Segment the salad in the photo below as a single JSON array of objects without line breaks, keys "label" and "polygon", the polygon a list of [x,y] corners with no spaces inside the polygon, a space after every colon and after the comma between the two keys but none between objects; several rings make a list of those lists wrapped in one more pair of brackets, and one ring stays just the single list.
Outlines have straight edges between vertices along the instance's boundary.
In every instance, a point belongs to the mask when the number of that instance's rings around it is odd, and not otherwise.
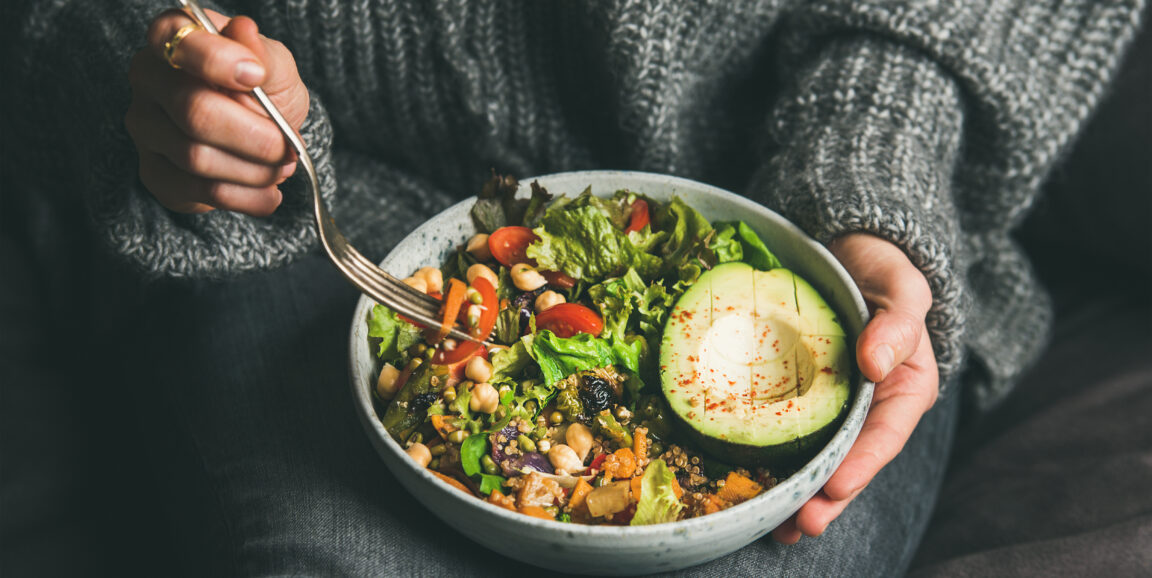
[{"label": "salad", "polygon": [[[530,199],[514,198],[519,185],[514,178],[495,176],[484,187],[471,213],[479,232],[438,267],[423,267],[404,282],[442,301],[442,328],[421,328],[380,304],[369,315],[369,339],[381,367],[374,395],[382,425],[418,464],[460,491],[521,514],[563,522],[618,525],[660,524],[717,512],[757,496],[791,473],[789,461],[764,459],[811,444],[828,428],[800,431],[793,407],[836,406],[836,394],[821,403],[803,401],[809,392],[825,391],[823,376],[844,374],[838,364],[803,362],[793,352],[769,362],[759,352],[747,362],[808,368],[766,385],[731,382],[740,391],[727,393],[699,375],[724,370],[726,361],[707,353],[705,341],[731,358],[731,328],[706,338],[692,334],[693,312],[676,304],[718,303],[721,283],[784,283],[794,295],[801,280],[785,270],[752,229],[742,222],[710,222],[677,197],[662,203],[635,191],[621,190],[604,199],[585,191],[575,196],[553,195],[534,182]],[[710,420],[716,421],[728,403],[742,412],[731,421],[754,424],[770,415],[787,439],[761,439],[760,426],[745,440],[730,423],[722,431],[694,416],[707,405]],[[790,325],[778,316],[763,330],[777,350]],[[448,328],[458,321],[482,343],[447,338]],[[683,391],[698,383],[707,388],[704,407]],[[749,327],[756,331],[770,317],[751,306]],[[811,358],[842,360],[842,352],[821,350]],[[828,320],[806,324],[801,315],[795,326],[828,328]],[[797,329],[793,341],[806,345],[808,334]],[[832,331],[813,332],[823,345]]]}]

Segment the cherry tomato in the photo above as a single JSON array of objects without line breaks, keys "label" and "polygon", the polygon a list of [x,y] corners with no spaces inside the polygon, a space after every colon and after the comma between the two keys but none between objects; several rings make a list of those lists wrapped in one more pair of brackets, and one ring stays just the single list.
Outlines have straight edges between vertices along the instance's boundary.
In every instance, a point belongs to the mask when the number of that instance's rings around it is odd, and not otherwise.
[{"label": "cherry tomato", "polygon": [[[502,264],[507,267],[520,263],[527,263],[535,267],[535,261],[527,257],[526,252],[527,247],[538,238],[531,229],[521,226],[506,226],[498,229],[489,236],[489,249],[494,258]],[[560,271],[540,271],[549,284],[564,289],[569,289],[575,286],[577,280]]]},{"label": "cherry tomato", "polygon": [[559,337],[565,338],[570,337],[578,333],[587,333],[597,337],[603,329],[603,321],[597,313],[587,307],[574,303],[560,303],[536,315],[536,326],[538,330],[549,330]]},{"label": "cherry tomato", "polygon": [[488,241],[490,252],[495,259],[505,266],[510,267],[519,263],[528,262],[534,264],[526,255],[526,248],[538,238],[529,227],[517,226],[506,226],[498,229],[490,234]]},{"label": "cherry tomato", "polygon": [[647,202],[643,199],[638,198],[632,204],[629,224],[625,230],[626,233],[642,230],[650,221],[649,208]]}]

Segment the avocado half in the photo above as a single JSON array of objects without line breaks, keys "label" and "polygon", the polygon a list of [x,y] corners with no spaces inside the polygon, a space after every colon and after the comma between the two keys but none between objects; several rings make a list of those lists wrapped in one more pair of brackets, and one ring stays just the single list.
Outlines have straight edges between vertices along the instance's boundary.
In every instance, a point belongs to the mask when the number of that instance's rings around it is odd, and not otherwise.
[{"label": "avocado half", "polygon": [[811,457],[830,440],[846,413],[851,390],[852,366],[845,332],[825,300],[803,279],[783,267],[761,272],[744,263],[725,263],[706,272],[679,298],[666,325],[660,349],[660,370],[663,393],[686,434],[711,456],[736,465],[780,467],[796,465]]}]

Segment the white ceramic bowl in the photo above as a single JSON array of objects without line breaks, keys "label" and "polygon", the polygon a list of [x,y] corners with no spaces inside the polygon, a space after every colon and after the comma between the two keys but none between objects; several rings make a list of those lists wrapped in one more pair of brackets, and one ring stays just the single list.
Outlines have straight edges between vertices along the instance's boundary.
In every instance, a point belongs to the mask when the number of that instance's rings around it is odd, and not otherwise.
[{"label": "white ceramic bowl", "polygon": [[[462,493],[416,465],[382,427],[371,397],[377,366],[369,347],[366,320],[374,301],[362,296],[353,316],[350,341],[351,377],[359,415],[370,439],[394,475],[420,501],[442,519],[477,542],[510,557],[556,571],[624,575],[668,571],[703,563],[734,551],[759,538],[784,521],[821,488],[842,460],[859,432],[871,399],[873,384],[856,375],[850,411],[839,431],[822,451],[794,475],[750,501],[717,513],[673,523],[635,527],[591,526],[554,522],[514,513]],[[784,265],[807,279],[836,310],[853,342],[869,318],[863,300],[851,279],[830,253],[783,217],[747,199],[721,189],[685,179],[648,173],[613,171],[592,171],[555,174],[535,178],[551,192],[574,196],[590,185],[593,193],[604,197],[620,189],[629,189],[662,201],[678,196],[710,220],[742,220],[753,228]],[[476,233],[469,215],[473,199],[454,205],[419,227],[393,250],[383,262],[384,269],[402,278],[422,266],[441,264],[454,249]],[[522,180],[521,195],[527,195],[531,178]]]}]

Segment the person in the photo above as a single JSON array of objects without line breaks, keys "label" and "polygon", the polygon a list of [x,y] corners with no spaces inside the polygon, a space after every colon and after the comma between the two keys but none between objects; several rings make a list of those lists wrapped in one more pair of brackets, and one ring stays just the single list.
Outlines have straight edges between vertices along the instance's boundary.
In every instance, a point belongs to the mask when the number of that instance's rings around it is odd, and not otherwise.
[{"label": "person", "polygon": [[[188,523],[180,537],[188,561],[232,573],[377,574],[505,574],[513,563],[454,539],[444,545],[445,526],[403,500],[358,430],[348,402],[340,337],[354,294],[316,252],[309,202],[284,139],[246,92],[261,85],[307,142],[337,222],[357,246],[378,257],[423,219],[474,191],[491,169],[523,176],[575,169],[618,167],[672,173],[731,187],[785,215],[830,248],[860,286],[874,316],[857,342],[857,366],[878,388],[860,439],[824,489],[767,540],[685,573],[893,575],[907,567],[933,506],[962,401],[977,409],[993,407],[1043,347],[1050,316],[1046,297],[1010,236],[1050,169],[1099,100],[1138,21],[1142,2],[809,2],[710,4],[668,2],[574,3],[233,2],[211,14],[223,37],[190,27],[190,17],[159,2],[139,0],[114,10],[106,1],[28,5],[20,38],[58,69],[17,67],[17,78],[42,98],[20,102],[12,121],[20,135],[76,134],[78,144],[61,152],[61,164],[88,175],[81,188],[90,217],[107,246],[147,274],[186,282],[146,280],[135,345],[145,358],[133,375],[161,389],[191,457],[170,466],[193,489],[176,509]],[[49,88],[58,82],[90,91],[82,103]],[[86,43],[82,57],[57,44],[66,32]],[[116,73],[129,63],[130,95]]]}]

